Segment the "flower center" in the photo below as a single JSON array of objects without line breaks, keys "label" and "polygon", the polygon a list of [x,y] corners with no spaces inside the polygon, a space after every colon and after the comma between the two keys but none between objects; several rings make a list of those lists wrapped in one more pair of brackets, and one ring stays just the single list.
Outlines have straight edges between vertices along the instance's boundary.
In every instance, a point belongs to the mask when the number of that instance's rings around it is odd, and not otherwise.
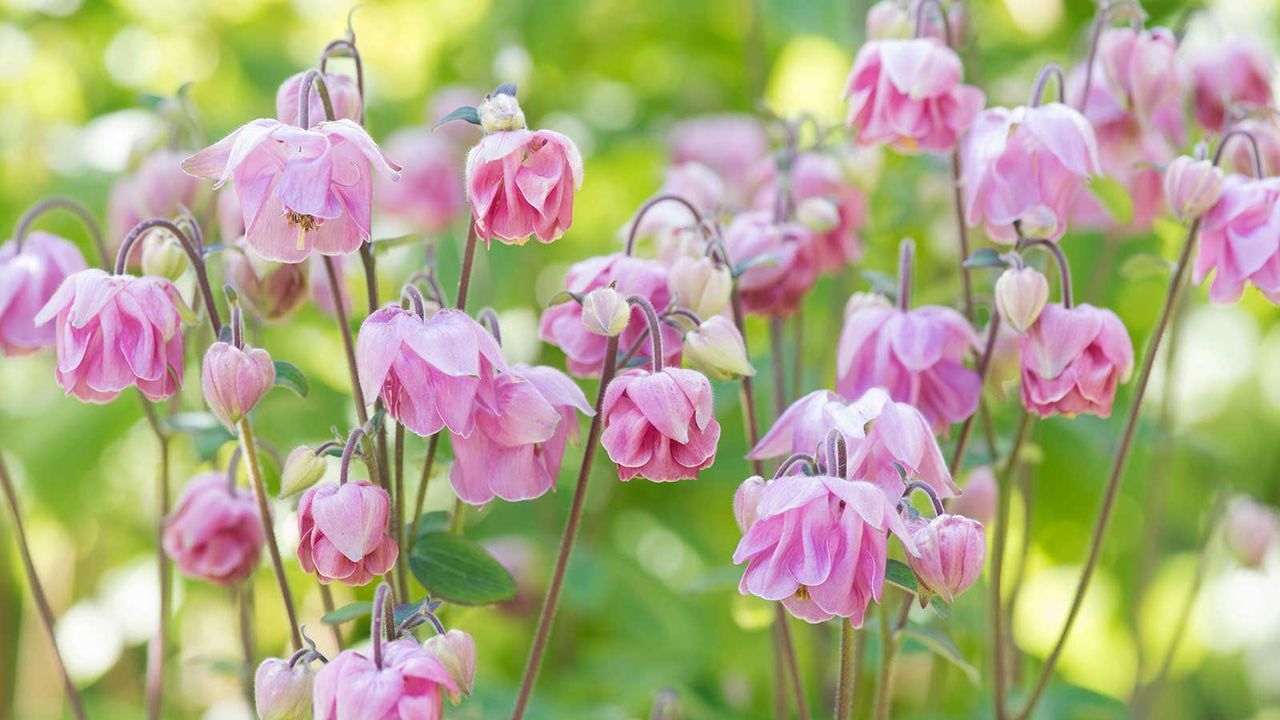
[{"label": "flower center", "polygon": [[808,587],[804,585],[799,585],[795,593],[796,598],[802,601],[810,601],[810,596]]},{"label": "flower center", "polygon": [[298,228],[297,245],[297,250],[302,250],[304,247],[305,234],[310,231],[316,230],[323,224],[323,220],[317,218],[309,214],[300,214],[295,211],[286,209],[286,218],[289,225]]}]

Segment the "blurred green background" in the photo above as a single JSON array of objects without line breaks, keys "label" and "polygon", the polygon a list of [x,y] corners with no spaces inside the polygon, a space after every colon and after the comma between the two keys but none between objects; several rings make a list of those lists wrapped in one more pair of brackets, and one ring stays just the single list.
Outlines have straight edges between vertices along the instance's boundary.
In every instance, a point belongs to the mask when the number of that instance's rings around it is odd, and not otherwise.
[{"label": "blurred green background", "polygon": [[[480,257],[472,302],[497,307],[511,358],[563,365],[559,353],[536,342],[536,318],[571,262],[615,249],[618,229],[662,180],[666,127],[682,117],[724,110],[752,112],[761,98],[778,113],[812,112],[827,123],[842,119],[842,83],[861,38],[865,4],[804,0],[443,0],[365,1],[353,16],[368,81],[368,125],[375,138],[427,120],[427,101],[439,87],[516,82],[530,123],[571,134],[587,157],[572,230],[553,246],[495,247]],[[0,0],[0,227],[11,228],[24,208],[50,193],[70,194],[102,213],[111,184],[165,125],[148,107],[186,82],[206,134],[213,140],[252,118],[272,115],[278,81],[311,65],[326,42],[343,34],[350,4],[342,0]],[[646,718],[658,692],[674,691],[687,718],[769,717],[771,669],[768,605],[738,595],[730,557],[739,536],[730,508],[733,491],[748,473],[736,387],[718,383],[716,404],[725,432],[716,465],[695,482],[621,484],[603,462],[595,468],[583,527],[530,718]],[[1205,510],[1223,486],[1280,502],[1280,325],[1275,308],[1251,291],[1237,307],[1208,307],[1197,288],[1180,327],[1180,354],[1173,383],[1159,370],[1099,571],[1041,717],[1124,717],[1142,653],[1159,658],[1191,579]],[[146,644],[155,616],[154,511],[155,443],[132,397],[96,407],[64,398],[54,382],[52,353],[0,360],[0,446],[18,478],[36,559],[60,622],[58,636],[95,719],[140,718]],[[1240,571],[1215,544],[1190,629],[1153,717],[1280,718],[1280,568]],[[1110,420],[1056,418],[1037,427],[1032,539],[1013,629],[1029,677],[1057,635],[1091,528],[1121,412]],[[870,286],[860,269],[891,273],[899,237],[914,236],[921,244],[917,304],[956,302],[954,223],[942,159],[887,156],[872,200],[863,267],[821,281],[806,305],[802,341],[788,352],[804,359],[798,391],[832,386],[836,332],[847,293]],[[475,696],[447,714],[455,718],[500,718],[510,710],[571,492],[578,450],[569,451],[559,492],[518,506],[499,502],[469,517],[468,536],[493,542],[527,562],[528,598],[504,608],[447,609],[446,621],[476,635],[480,655]],[[982,0],[970,4],[967,76],[987,89],[990,104],[1022,102],[1041,63],[1078,61],[1094,6],[1081,0]],[[236,615],[226,591],[178,578],[167,718],[247,718],[237,687]],[[286,325],[257,330],[257,343],[302,368],[314,385],[309,399],[273,392],[255,413],[258,434],[283,452],[355,422],[339,338],[330,317],[308,307]],[[0,542],[0,718],[60,718],[65,709],[45,638],[36,622],[7,521]],[[1065,242],[1081,291],[1096,281],[1095,301],[1115,308],[1141,348],[1153,323],[1166,280],[1096,263],[1104,237],[1073,232]],[[894,690],[902,716],[971,717],[990,714],[989,681],[976,686],[908,641]],[[824,715],[834,687],[838,628],[793,623],[810,705]],[[919,617],[946,632],[987,679],[986,590],[980,581],[942,621],[926,612]],[[1280,4],[1273,0],[1216,2],[1200,33],[1254,32],[1274,48]],[[278,518],[293,586],[312,636],[328,648],[318,592],[293,559],[294,521],[281,505]],[[282,653],[288,641],[269,571],[262,568],[254,578],[259,653]],[[381,254],[385,298],[420,261],[420,249],[402,248]],[[770,414],[766,325],[754,319],[749,328],[766,419]],[[184,409],[200,409],[197,360],[207,337],[203,328],[189,339]],[[1177,233],[1123,239],[1121,256],[1172,252]],[[445,288],[456,282],[460,228],[437,239]],[[175,491],[200,468],[196,449],[186,438],[175,443]],[[1173,441],[1162,440],[1154,420],[1170,386]],[[84,243],[84,233],[65,217],[51,216],[39,225]],[[1186,9],[1179,2],[1151,2],[1152,22],[1171,22]],[[1022,503],[1015,503],[1011,557],[1022,554]],[[434,482],[429,507],[449,508],[448,483]],[[1005,435],[1015,411],[1012,398],[994,408]],[[425,443],[409,439],[408,468],[420,464]],[[375,218],[375,238],[403,229]],[[978,274],[978,291],[988,296],[994,275]],[[358,596],[341,588],[339,604]]]}]

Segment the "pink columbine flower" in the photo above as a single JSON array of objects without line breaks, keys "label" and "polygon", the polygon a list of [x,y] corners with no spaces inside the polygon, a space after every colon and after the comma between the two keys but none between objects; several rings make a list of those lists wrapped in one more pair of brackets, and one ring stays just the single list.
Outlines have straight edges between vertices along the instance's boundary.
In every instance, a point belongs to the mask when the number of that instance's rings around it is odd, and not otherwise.
[{"label": "pink columbine flower", "polygon": [[677,201],[667,200],[658,202],[647,209],[636,227],[634,217],[620,231],[624,239],[631,235],[634,229],[636,253],[646,257],[655,257],[665,265],[671,265],[681,259],[705,257],[705,237],[697,221],[715,218],[718,210],[724,204],[726,191],[724,182],[714,171],[700,163],[691,161],[669,166],[665,172],[665,181],[654,196],[674,195],[687,201],[698,210],[699,217],[695,217],[689,208]]},{"label": "pink columbine flower", "polygon": [[769,481],[760,492],[754,509],[755,519],[739,543],[733,557],[734,564],[747,564],[739,586],[739,592],[781,602],[795,616],[815,624],[837,616],[849,619],[855,627],[861,626],[868,603],[880,600],[886,566],[888,532],[897,536],[910,555],[918,553],[907,529],[890,500],[871,483],[824,476],[788,475]]},{"label": "pink columbine flower", "polygon": [[[1261,162],[1262,176],[1267,177],[1274,176],[1280,173],[1280,115],[1273,108],[1266,108],[1232,123],[1231,130],[1241,131],[1251,136],[1257,144]],[[1241,138],[1231,140],[1223,154],[1220,165],[1228,173],[1233,172],[1245,175],[1255,175],[1256,171],[1251,144]]]},{"label": "pink columbine flower", "polygon": [[712,387],[706,377],[695,371],[667,366],[656,373],[635,368],[618,374],[608,386],[603,403],[604,430],[600,442],[617,467],[620,480],[629,480],[638,476],[656,482],[664,482],[696,478],[699,472],[713,464],[721,428],[713,413]]},{"label": "pink columbine flower", "polygon": [[730,256],[736,264],[750,263],[738,278],[738,287],[744,308],[749,313],[773,317],[790,315],[800,308],[804,297],[816,281],[818,270],[815,254],[815,237],[811,231],[798,223],[775,224],[772,212],[752,211],[738,215],[725,232],[724,240]]},{"label": "pink columbine flower", "polygon": [[[812,251],[813,261],[820,273],[837,273],[861,258],[862,252],[860,233],[867,220],[867,202],[862,192],[848,180],[839,160],[831,154],[816,152],[802,152],[794,159],[788,178],[792,201],[802,222],[806,204],[824,200],[835,213],[825,227],[809,227],[813,234]],[[776,200],[776,162],[767,166],[766,180],[756,195],[755,206],[758,210],[771,210]]]},{"label": "pink columbine flower", "polygon": [[966,222],[971,225],[984,224],[988,235],[995,240],[1011,243],[1017,239],[1012,223],[1020,221],[1030,236],[1056,240],[1064,234],[1069,211],[1088,178],[1102,173],[1094,130],[1084,116],[1066,105],[1054,102],[1036,107],[991,107],[980,114],[962,143]]},{"label": "pink columbine flower", "polygon": [[85,402],[104,403],[111,401],[124,389],[135,386],[150,400],[159,401],[171,397],[181,385],[183,374],[183,340],[180,327],[184,319],[191,319],[190,312],[173,283],[159,278],[109,274],[99,269],[86,269],[68,277],[33,320],[37,327],[54,320],[58,363],[55,375],[58,383],[67,393]]},{"label": "pink columbine flower", "polygon": [[769,154],[770,146],[764,125],[754,116],[735,114],[714,114],[683,120],[673,125],[669,137],[673,164],[696,162],[709,168],[723,180],[725,188],[725,201],[732,205],[744,206],[753,195],[752,172]]},{"label": "pink columbine flower", "polygon": [[476,644],[471,635],[461,630],[451,629],[447,633],[434,635],[423,642],[423,647],[443,664],[456,685],[457,690],[448,691],[455,705],[459,700],[459,695],[471,695],[476,665]]},{"label": "pink columbine flower", "polygon": [[[580,261],[570,268],[565,279],[565,290],[579,296],[615,283],[617,292],[624,296],[638,295],[647,299],[656,308],[662,309],[668,306],[672,298],[668,283],[666,268],[656,261],[614,254]],[[598,376],[602,369],[608,339],[588,330],[582,323],[582,307],[576,302],[565,302],[549,307],[542,315],[539,328],[539,338],[565,351],[568,371],[580,377]],[[618,347],[625,353],[647,330],[641,310],[633,307],[629,325],[618,337]],[[662,328],[663,363],[669,365],[679,365],[681,344],[679,334],[665,323]],[[653,360],[650,343],[646,341],[640,345],[634,357],[641,362]]]},{"label": "pink columbine flower", "polygon": [[347,650],[340,653],[316,673],[313,697],[314,720],[440,720],[443,715],[443,694],[459,692],[457,684],[444,664],[415,639],[406,638],[383,643],[381,650],[381,667],[372,659],[354,650]]},{"label": "pink columbine flower", "polygon": [[1216,132],[1224,130],[1230,120],[1233,109],[1238,105],[1269,106],[1272,100],[1272,83],[1275,73],[1274,60],[1267,49],[1255,41],[1237,38],[1201,53],[1191,61],[1189,73],[1194,93],[1193,107],[1197,121],[1207,129]]},{"label": "pink columbine flower", "polygon": [[[183,172],[182,164],[184,155],[176,150],[160,149],[145,156],[133,172],[120,178],[113,186],[109,195],[106,213],[109,238],[123,238],[138,222],[155,217],[170,218],[177,216],[183,208],[195,212],[203,207],[208,196],[199,180]],[[138,243],[130,254],[130,267],[137,267],[136,262],[140,260],[142,243]]]},{"label": "pink columbine flower", "polygon": [[257,563],[264,539],[262,525],[254,495],[248,490],[229,487],[226,474],[218,472],[210,472],[196,476],[186,486],[174,509],[165,521],[162,539],[164,551],[185,575],[220,585],[229,585],[242,581],[252,573]]},{"label": "pink columbine flower", "polygon": [[1244,496],[1240,496],[1232,500],[1228,506],[1224,520],[1224,537],[1227,547],[1240,563],[1246,567],[1257,569],[1261,567],[1270,548],[1280,536],[1280,520],[1275,511]]},{"label": "pink columbine flower", "polygon": [[304,304],[308,297],[308,265],[304,263],[278,263],[261,259],[241,241],[222,253],[224,268],[227,279],[247,306],[263,320],[278,321],[287,318]]},{"label": "pink columbine flower", "polygon": [[188,174],[216,180],[215,188],[234,179],[246,229],[246,241],[261,257],[281,262],[300,262],[315,252],[324,255],[346,255],[370,238],[372,179],[369,166],[390,177],[398,177],[399,168],[388,160],[363,128],[347,119],[319,123],[314,129],[304,129],[269,119],[259,119],[248,123],[210,147],[184,160],[181,166]]},{"label": "pink columbine flower", "polygon": [[1075,415],[1079,413],[1090,413],[1104,418],[1109,416],[1118,383],[1127,380],[1133,368],[1133,348],[1124,324],[1112,311],[1085,304],[1066,309],[1060,304],[1052,304],[1045,307],[1038,321],[1020,339],[1022,363],[1022,402],[1027,411],[1046,417],[1056,414]]},{"label": "pink columbine flower", "polygon": [[314,676],[307,661],[303,660],[292,664],[287,660],[279,658],[268,658],[259,665],[254,676],[254,701],[259,720],[305,720],[311,717]]},{"label": "pink columbine flower", "polygon": [[456,460],[450,470],[450,479],[457,496],[466,503],[482,505],[498,497],[512,502],[540,497],[554,486],[568,439],[577,436],[578,426],[575,409],[590,417],[595,413],[580,389],[564,374],[552,368],[515,365],[497,377],[494,390],[495,406],[492,410],[482,407],[476,411],[475,431],[467,437],[454,434],[451,440]]},{"label": "pink columbine flower", "polygon": [[337,485],[313,486],[302,495],[298,508],[299,541],[297,555],[304,572],[315,574],[321,583],[327,584],[336,580],[351,586],[360,586],[389,571],[398,557],[398,546],[388,531],[390,500],[387,491],[368,482],[350,482]]},{"label": "pink columbine flower", "polygon": [[69,241],[47,232],[33,231],[25,239],[20,251],[13,240],[0,244],[0,355],[11,356],[26,354],[55,344],[56,331],[53,325],[38,326],[35,322],[36,316],[52,297],[66,278],[86,268],[85,260],[76,246]]},{"label": "pink columbine flower", "polygon": [[966,354],[979,343],[971,326],[957,311],[947,307],[929,306],[906,311],[877,304],[866,306],[846,316],[838,347],[837,363],[838,391],[847,398],[857,398],[871,388],[885,388],[892,399],[917,407],[937,433],[943,431],[952,423],[961,421],[976,411],[981,385],[978,374],[964,365]]},{"label": "pink columbine flower", "polygon": [[[334,113],[334,119],[347,119],[360,124],[362,113],[362,101],[355,80],[348,76],[334,73],[324,73],[323,78]],[[299,97],[302,81],[308,71],[303,71],[290,76],[278,88],[276,96],[277,119],[283,123],[296,126],[300,125],[299,107]],[[309,98],[308,121],[311,129],[327,119],[317,80],[310,89]]]},{"label": "pink columbine flower", "polygon": [[582,158],[575,144],[565,135],[549,130],[530,131],[525,126],[523,114],[513,94],[497,94],[487,99],[478,109],[485,135],[469,152],[466,161],[466,188],[476,234],[488,244],[495,238],[504,243],[521,245],[534,235],[541,243],[552,243],[567,230],[572,222],[574,194],[581,186],[583,175]]},{"label": "pink columbine flower", "polygon": [[1193,268],[1193,280],[1199,284],[1213,271],[1214,275],[1209,291],[1210,300],[1222,303],[1234,302],[1240,298],[1247,283],[1254,284],[1272,303],[1280,303],[1280,178],[1256,179],[1240,175],[1228,175],[1222,183],[1221,197],[1201,219],[1200,244]]},{"label": "pink columbine flower", "polygon": [[1182,222],[1189,223],[1199,218],[1216,204],[1222,193],[1225,176],[1221,169],[1208,160],[1198,160],[1184,155],[1176,158],[1165,168],[1163,179],[1163,188],[1166,200],[1173,214]]},{"label": "pink columbine flower", "polygon": [[907,523],[919,555],[907,557],[908,562],[924,589],[948,603],[974,583],[981,574],[986,554],[986,542],[982,523],[960,515],[942,514],[928,520],[920,518]]},{"label": "pink columbine flower", "polygon": [[856,130],[856,141],[865,145],[887,142],[900,151],[946,152],[952,149],[983,107],[986,98],[980,89],[961,83],[963,68],[959,56],[945,44],[933,37],[900,40],[879,40],[864,44],[856,57],[846,85],[845,96],[849,101],[848,126]]},{"label": "pink columbine flower", "polygon": [[499,347],[488,332],[463,312],[450,309],[440,311],[426,321],[397,305],[388,305],[371,314],[361,326],[357,339],[356,356],[362,391],[368,403],[381,396],[390,415],[415,433],[425,437],[446,427],[465,438],[473,433],[479,407],[494,408],[494,371],[507,369]]},{"label": "pink columbine flower", "polygon": [[414,229],[433,234],[447,230],[458,220],[465,205],[463,178],[459,170],[459,152],[450,141],[426,128],[411,128],[398,131],[390,136],[386,142],[387,153],[404,161],[398,183],[379,176],[376,184],[375,203],[379,209],[389,215],[411,223]]},{"label": "pink columbine flower", "polygon": [[262,348],[237,348],[232,343],[218,341],[212,344],[204,356],[202,368],[202,391],[206,402],[215,416],[230,429],[246,416],[273,385],[275,380],[275,369],[270,355]]}]

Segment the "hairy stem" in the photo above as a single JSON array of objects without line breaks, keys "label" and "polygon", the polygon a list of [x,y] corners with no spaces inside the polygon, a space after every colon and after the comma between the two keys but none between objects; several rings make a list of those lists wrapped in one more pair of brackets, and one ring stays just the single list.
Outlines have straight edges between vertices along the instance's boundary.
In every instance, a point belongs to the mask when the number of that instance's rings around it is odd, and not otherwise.
[{"label": "hairy stem", "polygon": [[841,617],[840,654],[837,690],[835,708],[837,720],[848,720],[852,717],[853,703],[853,690],[856,680],[855,673],[854,652],[855,648],[854,629],[848,619]]},{"label": "hairy stem", "polygon": [[17,250],[20,252],[32,225],[39,216],[53,209],[62,209],[75,214],[88,231],[95,248],[99,254],[104,269],[111,271],[113,259],[104,241],[100,227],[90,211],[80,202],[68,197],[59,196],[45,199],[32,206],[20,217],[13,236]]}]

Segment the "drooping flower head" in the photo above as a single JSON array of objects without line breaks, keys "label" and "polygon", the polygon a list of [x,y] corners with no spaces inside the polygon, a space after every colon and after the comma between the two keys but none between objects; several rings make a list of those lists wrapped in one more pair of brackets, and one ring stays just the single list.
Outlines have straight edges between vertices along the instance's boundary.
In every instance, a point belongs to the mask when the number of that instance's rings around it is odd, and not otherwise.
[{"label": "drooping flower head", "polygon": [[197,475],[186,486],[174,509],[165,520],[162,541],[165,552],[185,575],[220,585],[231,585],[247,578],[256,566],[264,539],[262,525],[254,495],[247,490],[229,487],[226,475],[218,471]]},{"label": "drooping flower head", "polygon": [[604,427],[600,442],[617,467],[620,480],[629,480],[638,476],[656,482],[664,482],[696,478],[699,472],[713,464],[721,428],[713,413],[712,387],[706,377],[696,371],[666,366],[656,372],[633,368],[618,374],[608,386],[602,408]]},{"label": "drooping flower head", "polygon": [[[323,81],[328,93],[334,114],[334,119],[347,119],[359,124],[362,119],[362,101],[355,80],[349,76],[335,73],[323,73]],[[303,80],[310,70],[294,74],[281,83],[276,93],[276,103],[277,119],[283,123],[296,126],[300,125],[299,103]],[[308,115],[309,130],[327,119],[320,91],[314,85],[308,95],[309,104]]]},{"label": "drooping flower head", "polygon": [[314,720],[439,720],[443,717],[444,695],[457,693],[459,688],[446,666],[429,650],[411,637],[388,642],[376,637],[372,642],[381,643],[381,665],[374,659],[354,650],[344,650],[316,672],[313,699]]},{"label": "drooping flower head", "polygon": [[919,555],[908,555],[908,562],[926,592],[936,595],[949,604],[954,602],[955,597],[972,585],[981,574],[986,554],[986,542],[982,523],[961,515],[951,515],[943,513],[931,519],[918,518],[907,522]]},{"label": "drooping flower head", "polygon": [[1215,302],[1234,302],[1242,296],[1246,284],[1252,284],[1274,303],[1280,303],[1280,178],[1258,179],[1232,173],[1222,183],[1220,199],[1202,216],[1200,228],[1200,243],[1193,267],[1193,281],[1203,282],[1212,270],[1214,276],[1209,289],[1209,298]]},{"label": "drooping flower head", "polygon": [[[797,220],[804,225],[809,211],[817,209],[835,212],[821,224],[810,222],[806,225],[813,235],[812,248],[813,261],[820,273],[837,273],[861,258],[862,251],[860,234],[867,218],[867,202],[862,192],[848,180],[839,160],[831,154],[815,152],[801,152],[794,158],[788,177],[791,199],[796,209]],[[776,163],[769,163],[765,182],[756,194],[755,207],[760,210],[771,209],[776,201]]]},{"label": "drooping flower head", "polygon": [[1267,49],[1255,41],[1239,38],[1204,51],[1191,60],[1189,72],[1194,93],[1194,110],[1197,121],[1210,131],[1223,131],[1231,118],[1231,113],[1237,105],[1267,107],[1272,101],[1272,82],[1275,75],[1274,59]]},{"label": "drooping flower head", "polygon": [[1183,155],[1176,158],[1165,168],[1162,184],[1166,200],[1173,214],[1182,222],[1189,223],[1201,217],[1216,204],[1222,193],[1225,176],[1221,169],[1208,160],[1198,159]]},{"label": "drooping flower head", "polygon": [[374,200],[380,211],[413,224],[414,229],[429,233],[438,233],[449,229],[459,218],[465,205],[464,184],[460,170],[460,153],[451,142],[428,129],[415,127],[398,131],[388,138],[385,145],[389,155],[400,159],[403,164],[400,179],[396,182],[380,176],[376,182]]},{"label": "drooping flower head", "polygon": [[204,397],[212,412],[228,429],[232,429],[243,417],[247,415],[272,386],[275,380],[275,367],[269,354],[261,348],[237,347],[232,343],[219,341],[212,344],[204,356],[202,367],[202,390]]},{"label": "drooping flower head", "polygon": [[293,663],[282,658],[268,658],[259,665],[254,676],[254,701],[259,720],[309,720],[312,716],[312,701],[314,676],[307,661]]},{"label": "drooping flower head", "polygon": [[1038,320],[1020,339],[1022,367],[1022,402],[1027,411],[1046,417],[1057,414],[1072,416],[1081,413],[1090,413],[1104,418],[1109,416],[1118,384],[1128,379],[1133,367],[1133,348],[1125,326],[1113,312],[1086,304],[1066,308],[1060,304],[1050,304],[1045,307]]},{"label": "drooping flower head", "polygon": [[35,231],[28,234],[19,250],[16,241],[11,240],[0,245],[0,355],[13,356],[29,353],[55,344],[56,328],[52,325],[36,325],[35,319],[66,278],[86,268],[85,260],[77,247],[69,241],[47,232]]},{"label": "drooping flower head", "polygon": [[1000,315],[1015,331],[1023,332],[1035,322],[1047,301],[1049,296],[1048,280],[1037,270],[1028,266],[1017,268],[1007,268],[996,281],[994,293],[995,304]]},{"label": "drooping flower head", "polygon": [[818,270],[815,254],[815,237],[809,229],[795,222],[775,223],[772,212],[752,211],[738,215],[725,232],[724,241],[729,254],[737,264],[749,264],[736,280],[744,309],[749,313],[774,317],[790,315],[798,309],[817,278]]},{"label": "drooping flower head", "polygon": [[398,546],[388,531],[390,499],[386,490],[370,483],[362,481],[312,487],[301,496],[298,508],[299,541],[297,555],[303,571],[314,574],[321,583],[327,584],[336,580],[351,586],[360,586],[389,571],[398,557]]},{"label": "drooping flower head", "polygon": [[476,643],[470,634],[456,629],[452,629],[443,634],[438,634],[429,638],[423,643],[423,647],[432,654],[445,666],[457,687],[457,691],[449,690],[451,698],[455,704],[459,701],[459,695],[470,695],[472,690],[476,665]]}]

